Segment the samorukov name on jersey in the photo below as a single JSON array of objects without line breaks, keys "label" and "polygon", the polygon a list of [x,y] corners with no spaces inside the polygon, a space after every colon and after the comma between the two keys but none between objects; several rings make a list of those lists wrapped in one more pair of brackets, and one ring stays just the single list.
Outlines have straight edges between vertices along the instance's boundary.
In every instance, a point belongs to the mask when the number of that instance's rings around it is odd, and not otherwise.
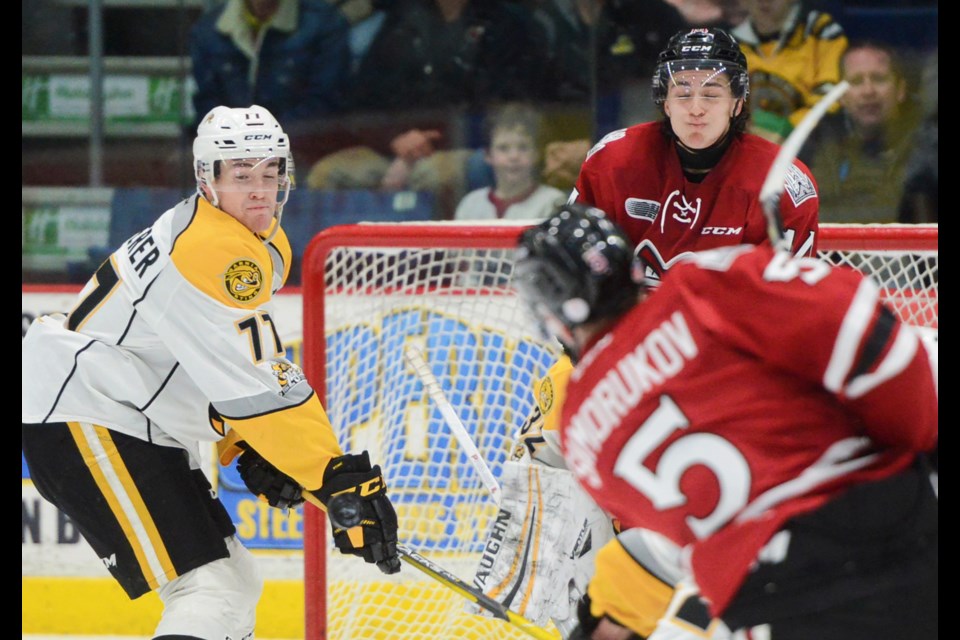
[{"label": "samorukov name on jersey", "polygon": [[[699,351],[686,320],[680,311],[676,311],[665,321],[651,331],[634,350],[625,356],[597,383],[572,417],[565,431],[564,448],[568,465],[581,480],[598,489],[602,481],[596,471],[596,459],[606,440],[626,415],[638,405],[648,391],[680,373],[686,364],[696,357]],[[601,350],[598,343],[594,352]]]}]

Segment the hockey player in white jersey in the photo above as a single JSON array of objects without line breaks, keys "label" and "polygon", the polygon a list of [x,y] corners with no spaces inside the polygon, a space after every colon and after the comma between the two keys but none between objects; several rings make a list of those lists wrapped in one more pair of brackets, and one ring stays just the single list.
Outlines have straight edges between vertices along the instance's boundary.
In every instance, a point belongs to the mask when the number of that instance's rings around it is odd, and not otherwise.
[{"label": "hockey player in white jersey", "polygon": [[200,468],[200,449],[218,441],[223,464],[239,455],[238,469],[250,489],[278,508],[299,504],[308,489],[325,504],[334,493],[354,492],[362,498],[362,524],[349,530],[333,528],[334,542],[342,552],[360,556],[386,573],[398,572],[397,520],[379,466],[371,466],[367,453],[344,454],[319,401],[300,368],[286,358],[271,309],[271,299],[289,275],[292,248],[280,225],[282,209],[293,186],[291,145],[280,125],[266,109],[216,107],[200,123],[193,147],[198,192],[162,214],[154,224],[127,240],[98,268],[69,313],[39,317],[22,341],[22,448],[38,492],[70,517],[131,599],[155,589],[165,605],[154,638],[251,639],[262,582],[251,554],[238,541],[233,523]]}]

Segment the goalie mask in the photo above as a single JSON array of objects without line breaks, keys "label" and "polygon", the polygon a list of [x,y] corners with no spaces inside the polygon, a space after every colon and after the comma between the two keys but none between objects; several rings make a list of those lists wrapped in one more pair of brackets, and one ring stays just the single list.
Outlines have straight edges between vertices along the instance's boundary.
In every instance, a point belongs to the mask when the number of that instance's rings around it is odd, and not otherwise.
[{"label": "goalie mask", "polygon": [[726,74],[734,97],[745,101],[749,94],[749,81],[746,58],[733,36],[719,28],[697,28],[675,34],[658,57],[658,63],[652,79],[652,92],[655,103],[662,106],[666,99],[669,87],[673,80],[674,75],[682,71],[701,70],[715,71],[711,78],[721,74]]},{"label": "goalie mask", "polygon": [[[220,191],[260,191],[275,190],[277,204],[274,216],[278,222],[273,227],[269,241],[278,229],[283,207],[294,185],[293,174],[293,161],[288,137],[272,114],[265,108],[255,105],[248,108],[231,108],[219,106],[210,111],[201,121],[193,144],[194,164],[198,192],[215,206],[220,207]],[[219,180],[229,172],[229,180]]]},{"label": "goalie mask", "polygon": [[599,320],[619,316],[636,303],[640,286],[635,278],[632,244],[626,234],[600,210],[579,204],[562,205],[551,217],[521,234],[514,271],[516,286],[548,333],[558,338],[573,356],[578,356],[573,337],[574,328]]}]

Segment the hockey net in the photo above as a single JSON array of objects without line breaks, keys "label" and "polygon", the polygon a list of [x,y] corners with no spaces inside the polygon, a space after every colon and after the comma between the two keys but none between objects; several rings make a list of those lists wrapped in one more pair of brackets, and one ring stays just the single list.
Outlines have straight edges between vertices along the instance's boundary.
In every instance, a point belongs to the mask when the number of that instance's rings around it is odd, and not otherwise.
[{"label": "hockey net", "polygon": [[[324,405],[344,447],[350,451],[370,450],[371,458],[381,465],[400,521],[400,541],[471,582],[491,519],[497,514],[496,506],[403,354],[409,345],[419,348],[488,465],[496,475],[509,454],[514,432],[533,408],[532,384],[560,354],[556,345],[542,340],[511,286],[513,248],[522,226],[501,224],[488,226],[447,223],[405,223],[338,226],[319,234],[309,245],[304,262],[304,360],[308,377],[325,396]],[[398,576],[385,576],[356,558],[339,554],[328,540],[325,520],[318,509],[305,509],[305,553],[306,639],[357,640],[365,638],[485,639],[526,637],[505,622],[465,613],[463,597],[405,565]],[[893,309],[906,323],[938,330],[938,242],[936,225],[821,225],[820,256],[833,263],[853,266],[875,278]]]}]

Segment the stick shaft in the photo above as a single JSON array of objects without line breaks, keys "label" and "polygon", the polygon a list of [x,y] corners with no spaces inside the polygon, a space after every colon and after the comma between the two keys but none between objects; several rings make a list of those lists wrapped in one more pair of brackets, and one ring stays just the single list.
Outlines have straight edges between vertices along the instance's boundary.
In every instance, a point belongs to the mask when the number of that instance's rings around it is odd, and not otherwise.
[{"label": "stick shaft", "polygon": [[[486,595],[480,590],[461,579],[454,574],[403,545],[397,545],[397,550],[401,559],[438,582],[491,613],[497,618],[505,621],[517,627],[532,637],[542,640],[556,640],[556,637],[524,617],[511,611],[500,603]],[[304,490],[303,495],[305,500],[325,512],[326,508],[314,493]]]},{"label": "stick shaft", "polygon": [[844,80],[837,84],[822,98],[818,101],[792,131],[782,145],[769,170],[760,190],[759,199],[767,218],[768,232],[775,248],[783,243],[784,235],[779,212],[779,201],[784,189],[784,183],[788,169],[793,163],[810,134],[825,113],[846,91],[850,85]]},{"label": "stick shaft", "polygon": [[430,560],[402,545],[398,545],[397,549],[401,559],[460,595],[493,614],[497,618],[505,621],[518,628],[530,636],[542,640],[556,640],[556,637],[526,618],[512,611],[495,600],[486,595],[481,591]]},{"label": "stick shaft", "polygon": [[419,350],[412,346],[405,349],[405,357],[423,384],[429,395],[439,410],[445,422],[466,454],[470,462],[496,503],[500,504],[501,494],[501,487],[475,445],[469,433],[444,393],[439,382],[430,370],[429,366]]}]

